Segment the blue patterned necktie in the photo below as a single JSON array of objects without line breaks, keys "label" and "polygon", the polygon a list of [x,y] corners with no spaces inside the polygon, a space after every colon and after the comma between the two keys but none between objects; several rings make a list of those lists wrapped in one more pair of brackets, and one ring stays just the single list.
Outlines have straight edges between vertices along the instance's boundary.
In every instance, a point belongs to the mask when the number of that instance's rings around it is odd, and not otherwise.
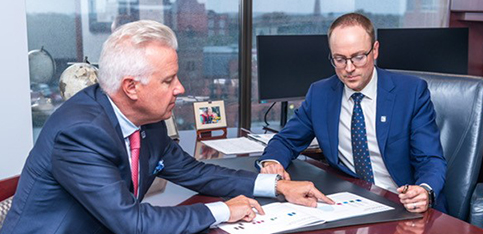
[{"label": "blue patterned necktie", "polygon": [[361,106],[361,101],[364,97],[364,95],[360,93],[355,93],[351,96],[354,102],[354,105],[351,124],[351,129],[352,149],[356,173],[361,178],[371,183],[374,183],[374,178],[370,158],[367,139],[366,129],[364,117],[363,112]]}]

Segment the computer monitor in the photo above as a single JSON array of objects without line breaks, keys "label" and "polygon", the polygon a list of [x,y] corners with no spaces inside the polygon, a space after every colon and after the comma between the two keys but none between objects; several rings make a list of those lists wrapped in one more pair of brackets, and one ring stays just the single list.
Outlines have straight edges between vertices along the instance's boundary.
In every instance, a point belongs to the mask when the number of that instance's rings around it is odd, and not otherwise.
[{"label": "computer monitor", "polygon": [[331,64],[328,58],[330,52],[326,35],[258,35],[257,40],[258,80],[258,87],[259,103],[281,101],[300,100],[304,98],[311,84],[318,80],[329,77],[335,73],[334,69]]},{"label": "computer monitor", "polygon": [[377,61],[377,65],[382,68],[408,70],[437,72],[459,74],[467,74],[468,70],[468,28],[399,28],[395,29],[377,29],[377,38],[380,43],[379,56]]}]

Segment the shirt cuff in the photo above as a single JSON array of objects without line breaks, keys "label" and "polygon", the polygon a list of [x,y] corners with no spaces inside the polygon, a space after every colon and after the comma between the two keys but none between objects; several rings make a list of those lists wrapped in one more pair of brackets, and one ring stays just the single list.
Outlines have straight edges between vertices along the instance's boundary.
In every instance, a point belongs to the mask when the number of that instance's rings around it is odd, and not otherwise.
[{"label": "shirt cuff", "polygon": [[260,169],[263,168],[263,163],[266,162],[275,162],[279,164],[280,164],[280,162],[276,160],[272,159],[265,159],[267,160],[257,161],[256,162]]},{"label": "shirt cuff", "polygon": [[230,212],[229,208],[225,203],[220,201],[220,202],[207,203],[205,204],[208,208],[212,214],[215,219],[215,222],[209,227],[213,227],[223,222],[225,222],[229,220],[230,216]]},{"label": "shirt cuff", "polygon": [[276,181],[277,174],[258,174],[258,175],[255,181],[253,195],[259,197],[276,197],[275,185]]},{"label": "shirt cuff", "polygon": [[432,190],[433,190],[431,186],[429,184],[425,183],[421,183],[420,185],[424,185],[428,187]]}]

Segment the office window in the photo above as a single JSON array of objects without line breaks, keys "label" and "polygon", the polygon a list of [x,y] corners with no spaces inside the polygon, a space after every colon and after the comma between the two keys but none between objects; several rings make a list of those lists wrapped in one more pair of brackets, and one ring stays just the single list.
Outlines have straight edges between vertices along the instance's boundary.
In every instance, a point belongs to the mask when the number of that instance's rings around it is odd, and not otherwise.
[{"label": "office window", "polygon": [[[307,34],[326,34],[329,27],[333,20],[343,14],[351,12],[357,12],[362,13],[372,20],[376,28],[400,28],[423,27],[447,27],[449,0],[411,0],[405,1],[399,0],[395,1],[375,0],[345,1],[324,1],[320,0],[310,1],[268,0],[253,0],[253,26],[252,30],[253,36],[253,51],[256,51],[256,35]],[[266,112],[272,103],[258,104],[258,90],[257,83],[258,77],[256,53],[254,53],[252,64],[252,128],[260,127],[265,125],[264,118]],[[268,113],[267,118],[270,125],[278,125],[280,120],[280,105],[276,104],[272,110]],[[293,114],[294,110],[299,107],[301,101],[289,102],[288,109],[289,119]],[[295,76],[294,79],[300,79]]]},{"label": "office window", "polygon": [[421,9],[424,11],[431,12],[436,10],[437,8],[436,0],[421,0]]},{"label": "office window", "polygon": [[[33,54],[42,53],[42,57],[48,57],[46,53],[50,54],[55,64],[55,70],[48,66],[37,66],[31,74],[31,92],[34,132],[35,138],[51,113],[63,103],[59,90],[59,79],[63,71],[73,63],[82,61],[86,56],[93,65],[98,62],[102,44],[110,34],[115,21],[121,24],[141,19],[150,19],[166,24],[174,30],[177,35],[179,44],[179,77],[187,92],[177,100],[177,106],[174,111],[179,130],[194,129],[193,102],[200,101],[224,99],[228,126],[235,126],[238,122],[238,29],[238,0],[225,0],[221,2],[214,0],[49,0],[42,1],[26,0],[27,15],[28,47]],[[209,28],[216,26],[214,21],[223,17],[228,36],[220,37],[210,33]]]},{"label": "office window", "polygon": [[[179,98],[175,113],[180,130],[195,128],[192,103],[198,101],[224,99],[227,110],[229,126],[236,126],[238,121],[238,91],[239,79],[238,74],[239,6],[240,2],[235,0],[49,0],[39,1],[27,0],[27,26],[29,51],[51,55],[55,65],[55,70],[41,66],[31,69],[31,92],[34,132],[35,137],[47,118],[63,101],[59,94],[59,78],[63,71],[74,62],[81,62],[86,56],[91,63],[97,64],[102,44],[110,34],[113,21],[117,20],[122,23],[140,19],[152,19],[170,26],[177,34],[180,46],[179,51],[180,78],[186,89],[186,94]],[[340,1],[329,1],[253,0],[253,7],[252,120],[254,127],[263,125],[264,115],[270,104],[258,104],[257,90],[256,35],[295,34],[325,34],[331,22],[341,14],[352,11],[362,12],[371,18],[377,27],[447,27],[449,0],[408,0],[386,1],[382,0]],[[278,104],[268,115],[268,121],[275,123],[279,121]],[[289,113],[296,109],[301,102],[289,103]],[[49,74],[48,69],[54,70]]]}]

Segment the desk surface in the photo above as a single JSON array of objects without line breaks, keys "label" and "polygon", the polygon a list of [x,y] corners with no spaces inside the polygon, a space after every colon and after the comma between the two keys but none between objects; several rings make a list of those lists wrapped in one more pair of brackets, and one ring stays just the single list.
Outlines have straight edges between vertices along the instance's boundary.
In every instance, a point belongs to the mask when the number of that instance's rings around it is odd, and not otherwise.
[{"label": "desk surface", "polygon": [[[433,209],[431,209],[423,214],[423,218],[418,219],[359,225],[313,231],[301,232],[299,233],[332,233],[336,234],[345,233],[379,233],[410,234],[423,233],[427,234],[432,233],[436,234],[447,233],[470,234],[479,233],[483,234],[483,230],[475,226]],[[221,198],[198,195],[192,191],[175,185],[168,182],[162,190],[154,195],[149,196],[144,200],[154,205],[166,206],[177,205],[187,205],[197,203],[204,203],[223,200]],[[180,132],[181,139],[180,144],[188,153],[193,154],[196,158],[201,159],[223,158],[226,157],[230,158],[236,156],[230,155],[225,155],[198,142],[196,142],[196,133],[187,131],[185,132]],[[361,180],[350,177],[343,174],[318,161],[308,158],[300,158],[303,160],[339,177],[396,203],[400,203],[397,195]],[[227,233],[219,229],[213,229],[208,233]],[[236,136],[236,130],[232,130],[229,136]]]}]

